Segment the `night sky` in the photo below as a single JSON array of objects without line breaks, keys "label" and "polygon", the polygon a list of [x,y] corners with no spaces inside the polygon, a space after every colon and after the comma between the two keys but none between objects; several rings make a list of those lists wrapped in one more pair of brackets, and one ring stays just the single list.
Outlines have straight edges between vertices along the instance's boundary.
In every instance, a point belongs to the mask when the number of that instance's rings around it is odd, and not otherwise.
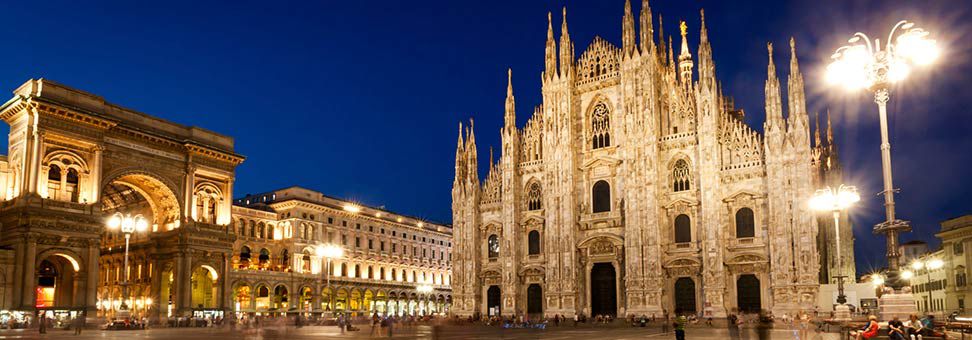
[{"label": "night sky", "polygon": [[[21,1],[4,3],[4,53],[0,54],[0,87],[11,90],[30,78],[47,78],[103,96],[111,102],[183,124],[195,125],[236,137],[236,151],[249,157],[237,170],[236,197],[296,185],[439,222],[449,223],[457,122],[475,117],[482,179],[486,175],[489,146],[498,146],[506,86],[506,68],[511,66],[520,127],[539,100],[548,11],[553,11],[557,36],[563,1],[437,1],[332,1],[136,2]],[[788,67],[787,39],[794,35],[807,86],[810,113],[831,110],[847,182],[861,188],[863,201],[852,212],[859,274],[884,265],[884,239],[871,234],[872,225],[883,220],[879,143],[877,109],[868,93],[850,95],[822,83],[822,69],[832,52],[857,30],[883,39],[898,19],[909,19],[932,32],[946,50],[937,65],[917,70],[892,92],[889,108],[892,152],[900,218],[912,220],[915,231],[902,237],[903,241],[918,238],[938,245],[934,235],[943,220],[972,212],[972,140],[970,47],[972,43],[972,5],[967,1],[864,2],[860,1],[653,1],[652,12],[663,16],[666,34],[677,34],[678,19],[688,21],[690,50],[697,53],[699,9],[704,7],[718,76],[752,127],[762,131],[767,41],[778,45],[775,59],[784,89]],[[579,57],[596,34],[620,46],[623,0],[567,2],[569,30]],[[642,5],[636,0],[633,6],[636,14]]]}]

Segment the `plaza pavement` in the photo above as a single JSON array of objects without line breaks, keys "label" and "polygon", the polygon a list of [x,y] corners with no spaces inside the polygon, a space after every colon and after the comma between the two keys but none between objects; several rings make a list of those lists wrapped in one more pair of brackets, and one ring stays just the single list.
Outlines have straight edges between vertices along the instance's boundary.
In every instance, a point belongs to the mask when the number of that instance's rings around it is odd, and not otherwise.
[{"label": "plaza pavement", "polygon": [[[134,340],[167,339],[187,340],[248,339],[401,339],[434,339],[432,335],[433,329],[428,325],[421,325],[410,328],[397,327],[390,338],[386,334],[381,337],[370,336],[370,326],[361,326],[360,331],[341,333],[337,326],[271,327],[259,329],[187,328],[164,328],[130,331],[114,331],[86,330],[79,336],[75,336],[73,331],[52,330],[45,334],[39,334],[38,329],[22,330],[0,330],[0,339],[113,339]],[[481,340],[507,339],[512,340],[540,339],[547,340],[589,340],[674,339],[673,333],[662,333],[658,326],[643,328],[638,327],[593,325],[551,327],[545,330],[529,329],[506,329],[476,325],[449,325],[440,327],[438,339]],[[724,328],[699,326],[687,328],[686,338],[694,340],[729,339],[728,331]],[[771,333],[771,339],[799,339],[794,330],[776,328]],[[834,333],[812,333],[808,340],[835,340],[839,337]],[[743,329],[741,339],[757,339],[754,329]]]}]

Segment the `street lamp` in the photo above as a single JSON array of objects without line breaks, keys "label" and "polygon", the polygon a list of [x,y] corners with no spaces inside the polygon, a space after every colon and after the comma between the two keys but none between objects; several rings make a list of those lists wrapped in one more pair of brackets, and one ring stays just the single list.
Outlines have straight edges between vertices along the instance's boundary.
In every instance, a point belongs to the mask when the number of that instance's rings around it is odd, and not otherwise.
[{"label": "street lamp", "polygon": [[[849,186],[841,185],[837,188],[833,188],[829,187],[817,190],[810,201],[811,208],[818,211],[831,211],[833,216],[836,241],[836,255],[838,263],[837,266],[838,270],[842,270],[843,266],[841,251],[840,233],[839,224],[840,211],[849,207],[861,199],[855,186]],[[836,276],[838,283],[838,294],[836,302],[841,305],[845,304],[847,300],[844,291],[843,280],[845,276],[838,272]]]},{"label": "street lamp", "polygon": [[[321,245],[316,248],[316,252],[317,256],[325,260],[326,266],[325,271],[324,269],[326,280],[326,287],[329,288],[330,286],[329,282],[331,267],[331,263],[332,259],[339,258],[343,257],[344,251],[342,247],[336,245],[330,244],[324,244],[326,245]],[[330,309],[331,301],[328,301],[328,310]]]},{"label": "street lamp", "polygon": [[[924,269],[926,276],[926,283],[930,288],[930,271],[939,269],[944,266],[944,262],[940,259],[931,259],[924,261],[918,260],[914,261],[911,265],[912,269],[916,271]],[[932,297],[931,289],[925,289],[928,293],[928,299],[925,306],[926,312],[930,310],[930,305]],[[910,271],[904,271],[902,277],[909,276],[907,279],[914,276],[914,273]]]},{"label": "street lamp", "polygon": [[872,40],[865,34],[858,32],[848,40],[849,45],[838,48],[832,56],[833,61],[827,66],[826,77],[829,83],[842,86],[851,91],[866,89],[874,93],[874,100],[879,108],[883,178],[883,194],[885,199],[886,221],[875,225],[874,234],[886,233],[889,271],[888,281],[892,287],[899,287],[896,277],[899,265],[898,240],[898,233],[910,231],[911,227],[907,221],[896,219],[894,205],[894,188],[892,182],[890,151],[890,144],[888,138],[887,115],[886,105],[889,99],[889,92],[891,85],[906,78],[913,65],[922,66],[930,64],[939,56],[939,50],[935,40],[928,38],[929,32],[915,26],[913,22],[902,20],[893,27],[883,47],[879,39]]},{"label": "street lamp", "polygon": [[107,228],[110,230],[120,230],[125,236],[124,271],[124,280],[122,284],[123,294],[119,308],[119,314],[124,317],[127,317],[129,313],[127,300],[129,299],[128,290],[129,279],[128,260],[129,246],[131,234],[135,232],[145,232],[148,228],[148,221],[140,214],[133,216],[129,214],[123,214],[116,211],[107,221]]}]

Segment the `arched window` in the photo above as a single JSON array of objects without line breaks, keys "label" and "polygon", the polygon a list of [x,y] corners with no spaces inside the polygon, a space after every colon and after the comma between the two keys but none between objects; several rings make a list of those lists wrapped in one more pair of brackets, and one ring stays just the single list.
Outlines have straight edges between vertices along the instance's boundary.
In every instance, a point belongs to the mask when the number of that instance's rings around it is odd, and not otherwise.
[{"label": "arched window", "polygon": [[266,227],[266,225],[262,222],[261,221],[258,225],[258,229],[259,237],[263,238],[267,238]]},{"label": "arched window", "polygon": [[754,215],[753,211],[749,208],[742,208],[737,211],[735,216],[736,236],[738,238],[748,238],[755,237]]},{"label": "arched window", "polygon": [[593,213],[606,212],[611,211],[611,200],[610,185],[605,181],[602,180],[595,183],[592,190],[592,201]]},{"label": "arched window", "polygon": [[267,229],[266,238],[269,239],[275,239],[274,228],[274,226],[270,224],[267,225]]},{"label": "arched window", "polygon": [[265,248],[260,250],[260,252],[258,260],[261,265],[267,264],[270,260],[270,252],[266,249]]},{"label": "arched window", "polygon": [[48,197],[56,200],[60,199],[61,179],[61,169],[56,165],[51,165],[49,169],[48,176]]},{"label": "arched window", "polygon": [[251,251],[249,247],[245,246],[244,245],[241,249],[240,256],[240,263],[244,264],[248,264],[250,262],[251,256]]},{"label": "arched window", "polygon": [[488,258],[493,259],[498,258],[499,254],[500,248],[499,240],[497,235],[494,234],[489,236],[487,245],[488,247]]},{"label": "arched window", "polygon": [[65,197],[69,197],[71,202],[79,202],[79,193],[78,189],[79,179],[78,173],[76,169],[70,168],[67,172],[66,178],[65,193]]},{"label": "arched window", "polygon": [[684,243],[692,241],[691,232],[691,224],[690,219],[686,214],[682,214],[675,217],[674,233],[675,239],[675,243]]},{"label": "arched window", "polygon": [[688,164],[684,159],[681,159],[676,162],[672,172],[673,182],[673,191],[677,192],[681,191],[685,191],[690,189],[690,184],[691,180],[690,171]]},{"label": "arched window", "polygon": [[256,232],[255,221],[251,220],[249,222],[249,236],[252,237],[256,237]]},{"label": "arched window", "polygon": [[348,264],[345,263],[340,265],[341,267],[341,277],[347,277],[348,275]]},{"label": "arched window", "polygon": [[537,230],[533,230],[528,233],[528,255],[535,255],[540,254],[541,249],[540,246],[540,234]]},{"label": "arched window", "polygon": [[542,206],[541,202],[542,196],[542,192],[540,184],[537,182],[533,182],[530,186],[528,194],[528,210],[539,210]]},{"label": "arched window", "polygon": [[610,146],[610,133],[609,112],[606,104],[602,103],[597,103],[593,110],[591,119],[592,123],[591,131],[592,145],[592,149],[596,149]]}]

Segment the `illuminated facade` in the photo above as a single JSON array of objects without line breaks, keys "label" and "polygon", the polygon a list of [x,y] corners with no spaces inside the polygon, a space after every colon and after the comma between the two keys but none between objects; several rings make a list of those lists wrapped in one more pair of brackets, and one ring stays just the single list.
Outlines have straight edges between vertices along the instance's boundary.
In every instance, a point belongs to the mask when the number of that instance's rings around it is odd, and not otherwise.
[{"label": "illuminated facade", "polygon": [[[358,215],[338,208],[343,202],[298,187],[276,191],[276,201],[234,205],[232,197],[235,169],[245,158],[235,152],[233,138],[199,128],[180,125],[112,104],[98,96],[43,79],[28,81],[14,91],[14,97],[0,107],[0,117],[10,125],[8,156],[0,158],[0,308],[0,317],[32,315],[41,310],[59,321],[83,312],[90,319],[118,316],[127,275],[130,313],[157,323],[178,316],[231,315],[235,312],[294,312],[321,313],[346,293],[344,307],[335,302],[334,310],[360,312],[383,310],[418,314],[444,311],[448,303],[450,228],[362,206]],[[320,258],[312,251],[317,246],[343,236],[365,238],[387,243],[387,250],[347,246],[346,256],[335,260],[330,296],[321,275]],[[132,235],[127,274],[124,265],[124,234],[106,229],[107,217],[117,212],[142,216],[150,223],[147,231]],[[330,219],[376,228],[395,234],[372,233],[328,223]],[[403,233],[416,239],[392,240]],[[399,246],[410,253],[395,253]],[[251,248],[250,259],[241,258]]]},{"label": "illuminated facade", "polygon": [[479,180],[475,134],[471,123],[467,130],[460,124],[453,189],[453,223],[455,238],[454,314],[462,315],[513,314],[660,315],[678,310],[720,317],[734,309],[747,310],[768,309],[778,313],[812,309],[817,299],[822,260],[820,252],[831,249],[819,245],[817,218],[806,203],[816,188],[832,181],[836,162],[836,146],[812,141],[803,83],[792,39],[787,84],[788,115],[784,118],[782,93],[770,45],[765,90],[766,118],[763,134],[744,123],[745,113],[723,94],[718,80],[703,15],[696,56],[688,48],[686,23],[681,24],[681,47],[675,50],[659,27],[657,42],[647,1],[642,4],[639,31],[629,1],[625,5],[620,48],[597,36],[577,59],[564,14],[559,41],[554,38],[553,18],[548,16],[545,69],[541,76],[543,100],[522,129],[517,126],[512,85],[508,86],[499,158],[494,161],[491,153],[489,170],[484,180]]},{"label": "illuminated facade", "polygon": [[[288,310],[338,312],[365,314],[423,315],[447,312],[451,297],[448,286],[451,280],[451,228],[382,210],[330,197],[318,192],[298,187],[284,189],[235,199],[233,210],[235,240],[230,274],[234,310],[247,313]],[[325,244],[337,245],[344,249],[345,256],[332,260],[329,284],[324,271],[327,267],[326,258],[317,255],[316,248]],[[421,286],[431,288],[432,292],[422,292]]]}]

